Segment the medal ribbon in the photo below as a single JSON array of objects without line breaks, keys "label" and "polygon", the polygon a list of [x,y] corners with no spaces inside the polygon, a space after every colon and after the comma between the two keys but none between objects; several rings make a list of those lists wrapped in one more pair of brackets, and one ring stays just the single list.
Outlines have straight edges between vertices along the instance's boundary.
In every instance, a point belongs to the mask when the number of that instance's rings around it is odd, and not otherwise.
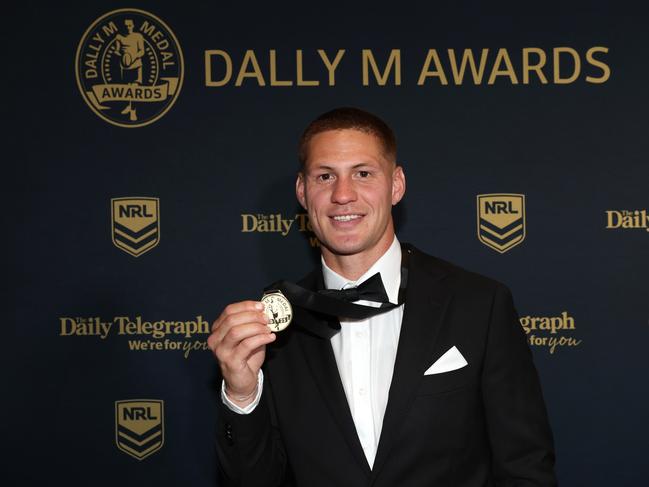
[{"label": "medal ribbon", "polygon": [[[389,302],[379,273],[375,274],[356,288],[337,290],[330,290],[324,289],[317,291],[310,290],[291,282],[282,280],[274,283],[266,288],[266,290],[280,290],[293,305],[311,311],[333,317],[355,320],[365,319],[391,310],[405,303],[405,294],[408,278],[408,251],[402,248],[401,279],[397,304]],[[354,304],[350,301],[364,300],[380,302],[382,306],[376,307]]]}]

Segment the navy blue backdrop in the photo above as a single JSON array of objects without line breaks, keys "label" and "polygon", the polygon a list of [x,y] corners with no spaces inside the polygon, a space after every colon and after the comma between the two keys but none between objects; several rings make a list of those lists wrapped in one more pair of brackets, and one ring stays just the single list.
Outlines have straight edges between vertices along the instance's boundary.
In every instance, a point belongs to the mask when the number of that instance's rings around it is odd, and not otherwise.
[{"label": "navy blue backdrop", "polygon": [[[218,400],[214,359],[204,346],[206,330],[228,302],[258,297],[263,286],[280,278],[296,279],[311,269],[318,249],[294,196],[297,138],[313,117],[336,106],[354,105],[377,113],[395,129],[408,184],[406,198],[396,209],[399,238],[437,256],[504,282],[511,288],[538,366],[556,440],[559,481],[566,486],[636,486],[646,483],[648,442],[647,338],[649,330],[648,121],[647,15],[639,13],[620,15],[603,2],[587,10],[535,6],[519,16],[492,13],[476,2],[452,9],[397,4],[386,10],[304,4],[299,8],[234,6],[211,2],[100,2],[73,5],[28,2],[10,12],[5,30],[5,118],[3,138],[9,251],[4,370],[9,387],[2,429],[12,485],[40,485],[54,481],[75,485],[215,485],[214,404]],[[479,240],[477,196],[515,194],[525,228],[524,239],[495,248]],[[140,74],[142,92],[127,91]],[[142,45],[141,69],[135,62]]]}]

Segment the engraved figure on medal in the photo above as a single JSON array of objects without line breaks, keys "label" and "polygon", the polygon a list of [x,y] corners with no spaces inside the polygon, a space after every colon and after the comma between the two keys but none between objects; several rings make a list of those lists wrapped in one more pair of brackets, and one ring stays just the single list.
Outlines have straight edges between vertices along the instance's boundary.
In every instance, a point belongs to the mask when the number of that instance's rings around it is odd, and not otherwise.
[{"label": "engraved figure on medal", "polygon": [[287,298],[279,291],[268,291],[261,299],[261,301],[264,305],[264,310],[269,320],[268,326],[272,331],[277,332],[284,330],[291,322],[293,313],[291,305]]}]

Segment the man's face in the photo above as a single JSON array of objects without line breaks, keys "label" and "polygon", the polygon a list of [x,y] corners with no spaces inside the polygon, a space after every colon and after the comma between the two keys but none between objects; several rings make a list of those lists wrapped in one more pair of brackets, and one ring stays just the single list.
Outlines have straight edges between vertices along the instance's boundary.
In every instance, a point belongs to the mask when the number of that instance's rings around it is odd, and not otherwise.
[{"label": "man's face", "polygon": [[374,135],[351,129],[323,131],[313,136],[308,145],[308,155],[303,174],[299,174],[296,184],[297,199],[308,212],[310,222],[323,247],[323,252],[330,252],[337,255],[349,255],[364,254],[378,258],[392,243],[394,232],[391,211],[392,206],[400,201],[405,191],[405,179],[402,169],[384,157],[381,141]]}]

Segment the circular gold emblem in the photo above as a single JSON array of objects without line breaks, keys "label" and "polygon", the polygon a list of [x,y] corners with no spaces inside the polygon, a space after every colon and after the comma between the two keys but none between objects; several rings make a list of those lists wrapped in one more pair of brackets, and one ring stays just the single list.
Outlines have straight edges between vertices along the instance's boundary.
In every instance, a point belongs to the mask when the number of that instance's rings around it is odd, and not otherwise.
[{"label": "circular gold emblem", "polygon": [[271,330],[276,332],[284,330],[291,322],[293,313],[291,305],[287,298],[279,291],[269,291],[262,297],[261,301],[264,305],[266,314],[269,319],[269,323],[268,325]]},{"label": "circular gold emblem", "polygon": [[128,8],[111,11],[97,19],[85,32],[77,49],[75,65],[77,83],[83,97],[94,113],[104,120],[114,125],[131,128],[145,126],[161,118],[174,104],[182,87],[184,72],[184,63],[181,48],[173,32],[162,20],[143,10]]}]

